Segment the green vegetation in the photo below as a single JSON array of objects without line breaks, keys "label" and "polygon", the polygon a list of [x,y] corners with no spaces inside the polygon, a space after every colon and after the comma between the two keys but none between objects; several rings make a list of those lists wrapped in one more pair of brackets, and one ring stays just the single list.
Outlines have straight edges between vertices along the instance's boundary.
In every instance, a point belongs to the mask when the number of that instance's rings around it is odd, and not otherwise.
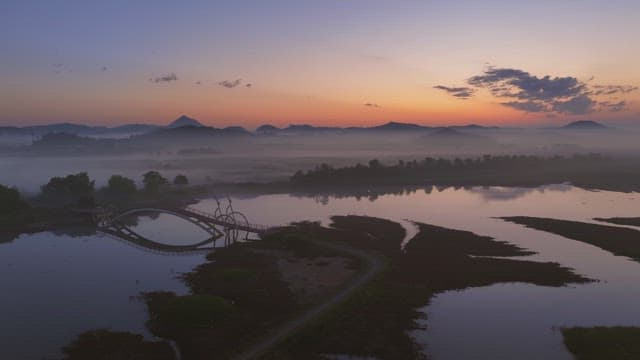
[{"label": "green vegetation", "polygon": [[367,164],[357,164],[353,166],[335,168],[327,164],[322,164],[306,172],[298,171],[290,179],[290,183],[298,187],[312,187],[331,188],[349,186],[357,187],[377,185],[399,185],[406,186],[430,184],[448,186],[484,185],[489,186],[536,186],[569,182],[577,186],[589,188],[608,189],[622,191],[639,190],[640,170],[635,160],[621,159],[614,159],[595,154],[567,157],[558,156],[548,157],[517,155],[492,156],[486,155],[482,157],[461,159],[437,158],[428,157],[421,160],[404,161],[400,160],[395,164],[384,164],[375,158]]},{"label": "green vegetation", "polygon": [[115,200],[124,201],[130,200],[134,198],[138,191],[135,183],[133,180],[120,175],[113,175],[108,179],[108,184],[103,190],[105,197]]},{"label": "green vegetation", "polygon": [[640,262],[640,231],[629,228],[588,223],[573,221],[545,218],[516,216],[512,217],[504,217],[501,219],[523,225],[527,227],[552,233],[571,239],[593,245],[610,252],[618,256],[626,256],[631,258],[636,261]]},{"label": "green vegetation", "polygon": [[80,335],[69,345],[63,348],[66,360],[140,360],[144,359],[163,360],[175,360],[175,355],[173,350],[169,344],[165,341],[145,341],[142,335],[133,334],[124,332],[117,332],[101,329],[86,332]]},{"label": "green vegetation", "polygon": [[92,206],[94,203],[94,181],[90,180],[86,172],[82,172],[77,174],[68,175],[65,177],[52,177],[49,182],[41,187],[41,200],[46,204],[57,206]]},{"label": "green vegetation", "polygon": [[577,360],[633,360],[640,359],[640,328],[634,327],[573,327],[562,329],[565,345]]}]

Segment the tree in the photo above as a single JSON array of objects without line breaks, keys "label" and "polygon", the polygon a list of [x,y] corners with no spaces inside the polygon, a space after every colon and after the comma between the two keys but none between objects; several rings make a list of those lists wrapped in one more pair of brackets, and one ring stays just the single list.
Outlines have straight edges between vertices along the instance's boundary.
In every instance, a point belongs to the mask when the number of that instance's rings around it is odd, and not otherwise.
[{"label": "tree", "polygon": [[369,161],[369,168],[374,169],[378,169],[382,167],[382,165],[379,160],[375,159]]},{"label": "tree", "polygon": [[22,198],[20,194],[17,189],[4,186],[0,184],[0,214],[4,215],[15,214],[25,210],[29,208],[29,206]]},{"label": "tree", "polygon": [[184,175],[180,174],[175,177],[173,182],[175,186],[176,185],[183,186],[185,185],[188,185],[189,181],[187,177]]},{"label": "tree", "polygon": [[109,196],[122,199],[127,199],[132,197],[137,193],[137,188],[133,180],[123,176],[119,175],[114,175],[109,178],[107,189],[106,187],[106,192]]},{"label": "tree", "polygon": [[69,205],[92,206],[94,202],[93,198],[94,192],[94,181],[90,180],[86,172],[82,172],[77,174],[69,175],[65,177],[52,177],[49,182],[41,187],[41,193],[43,201],[56,205],[60,205],[64,206]]},{"label": "tree", "polygon": [[157,193],[161,188],[165,186],[169,183],[167,179],[162,176],[159,172],[155,171],[149,171],[143,175],[143,182],[145,191],[152,193]]}]

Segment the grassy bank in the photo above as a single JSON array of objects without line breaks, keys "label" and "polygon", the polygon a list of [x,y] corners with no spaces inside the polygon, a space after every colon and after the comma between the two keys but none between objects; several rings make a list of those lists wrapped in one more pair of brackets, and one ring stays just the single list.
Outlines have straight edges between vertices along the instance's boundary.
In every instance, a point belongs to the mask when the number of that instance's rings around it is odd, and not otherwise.
[{"label": "grassy bank", "polygon": [[594,220],[620,225],[639,226],[640,226],[640,217],[614,217],[612,218],[594,218]]},{"label": "grassy bank", "polygon": [[574,240],[590,244],[612,253],[618,256],[625,256],[640,262],[640,231],[628,228],[564,220],[557,219],[517,216],[512,217],[504,217],[501,219],[523,225],[527,227],[552,233]]},{"label": "grassy bank", "polygon": [[576,360],[633,360],[640,359],[640,328],[634,327],[573,327],[562,329],[565,345],[574,356]]}]

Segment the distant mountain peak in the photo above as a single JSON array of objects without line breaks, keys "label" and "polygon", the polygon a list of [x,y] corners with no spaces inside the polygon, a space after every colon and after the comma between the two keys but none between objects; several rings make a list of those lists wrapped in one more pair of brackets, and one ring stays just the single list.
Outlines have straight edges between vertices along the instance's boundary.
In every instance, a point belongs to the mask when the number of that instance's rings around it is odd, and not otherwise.
[{"label": "distant mountain peak", "polygon": [[590,130],[603,129],[607,129],[608,127],[595,121],[587,120],[581,120],[579,121],[574,121],[562,127],[565,129],[586,129]]},{"label": "distant mountain peak", "polygon": [[195,119],[189,117],[185,115],[181,115],[181,116],[172,122],[166,127],[171,128],[175,128],[187,126],[200,127],[204,127],[204,125]]},{"label": "distant mountain peak", "polygon": [[424,129],[428,129],[428,127],[423,126],[415,124],[390,121],[390,122],[386,123],[382,125],[372,127],[369,129],[380,130],[411,130]]}]

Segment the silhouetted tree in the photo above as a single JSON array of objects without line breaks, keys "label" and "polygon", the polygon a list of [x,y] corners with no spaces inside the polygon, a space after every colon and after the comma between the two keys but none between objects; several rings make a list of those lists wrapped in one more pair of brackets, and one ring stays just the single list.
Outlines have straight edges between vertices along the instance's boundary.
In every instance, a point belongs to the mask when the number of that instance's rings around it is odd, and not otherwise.
[{"label": "silhouetted tree", "polygon": [[119,175],[114,175],[109,178],[108,185],[105,190],[108,196],[117,198],[122,199],[128,199],[134,196],[137,192],[137,188],[133,180],[123,176]]},{"label": "silhouetted tree", "polygon": [[94,181],[91,181],[86,172],[82,172],[74,175],[68,175],[65,177],[52,177],[49,182],[41,187],[41,192],[42,200],[53,205],[60,205],[64,206],[68,205],[91,206],[94,204]]},{"label": "silhouetted tree", "polygon": [[29,208],[29,206],[22,198],[18,190],[14,188],[10,188],[2,185],[0,185],[0,214],[5,215],[14,214],[25,210]]},{"label": "silhouetted tree", "polygon": [[161,188],[169,183],[167,179],[162,176],[159,172],[155,171],[149,171],[143,175],[143,179],[144,187],[145,191],[152,193],[157,193]]},{"label": "silhouetted tree", "polygon": [[185,185],[188,185],[189,181],[187,177],[184,175],[180,174],[175,177],[173,182],[175,186],[176,185],[183,186]]}]

